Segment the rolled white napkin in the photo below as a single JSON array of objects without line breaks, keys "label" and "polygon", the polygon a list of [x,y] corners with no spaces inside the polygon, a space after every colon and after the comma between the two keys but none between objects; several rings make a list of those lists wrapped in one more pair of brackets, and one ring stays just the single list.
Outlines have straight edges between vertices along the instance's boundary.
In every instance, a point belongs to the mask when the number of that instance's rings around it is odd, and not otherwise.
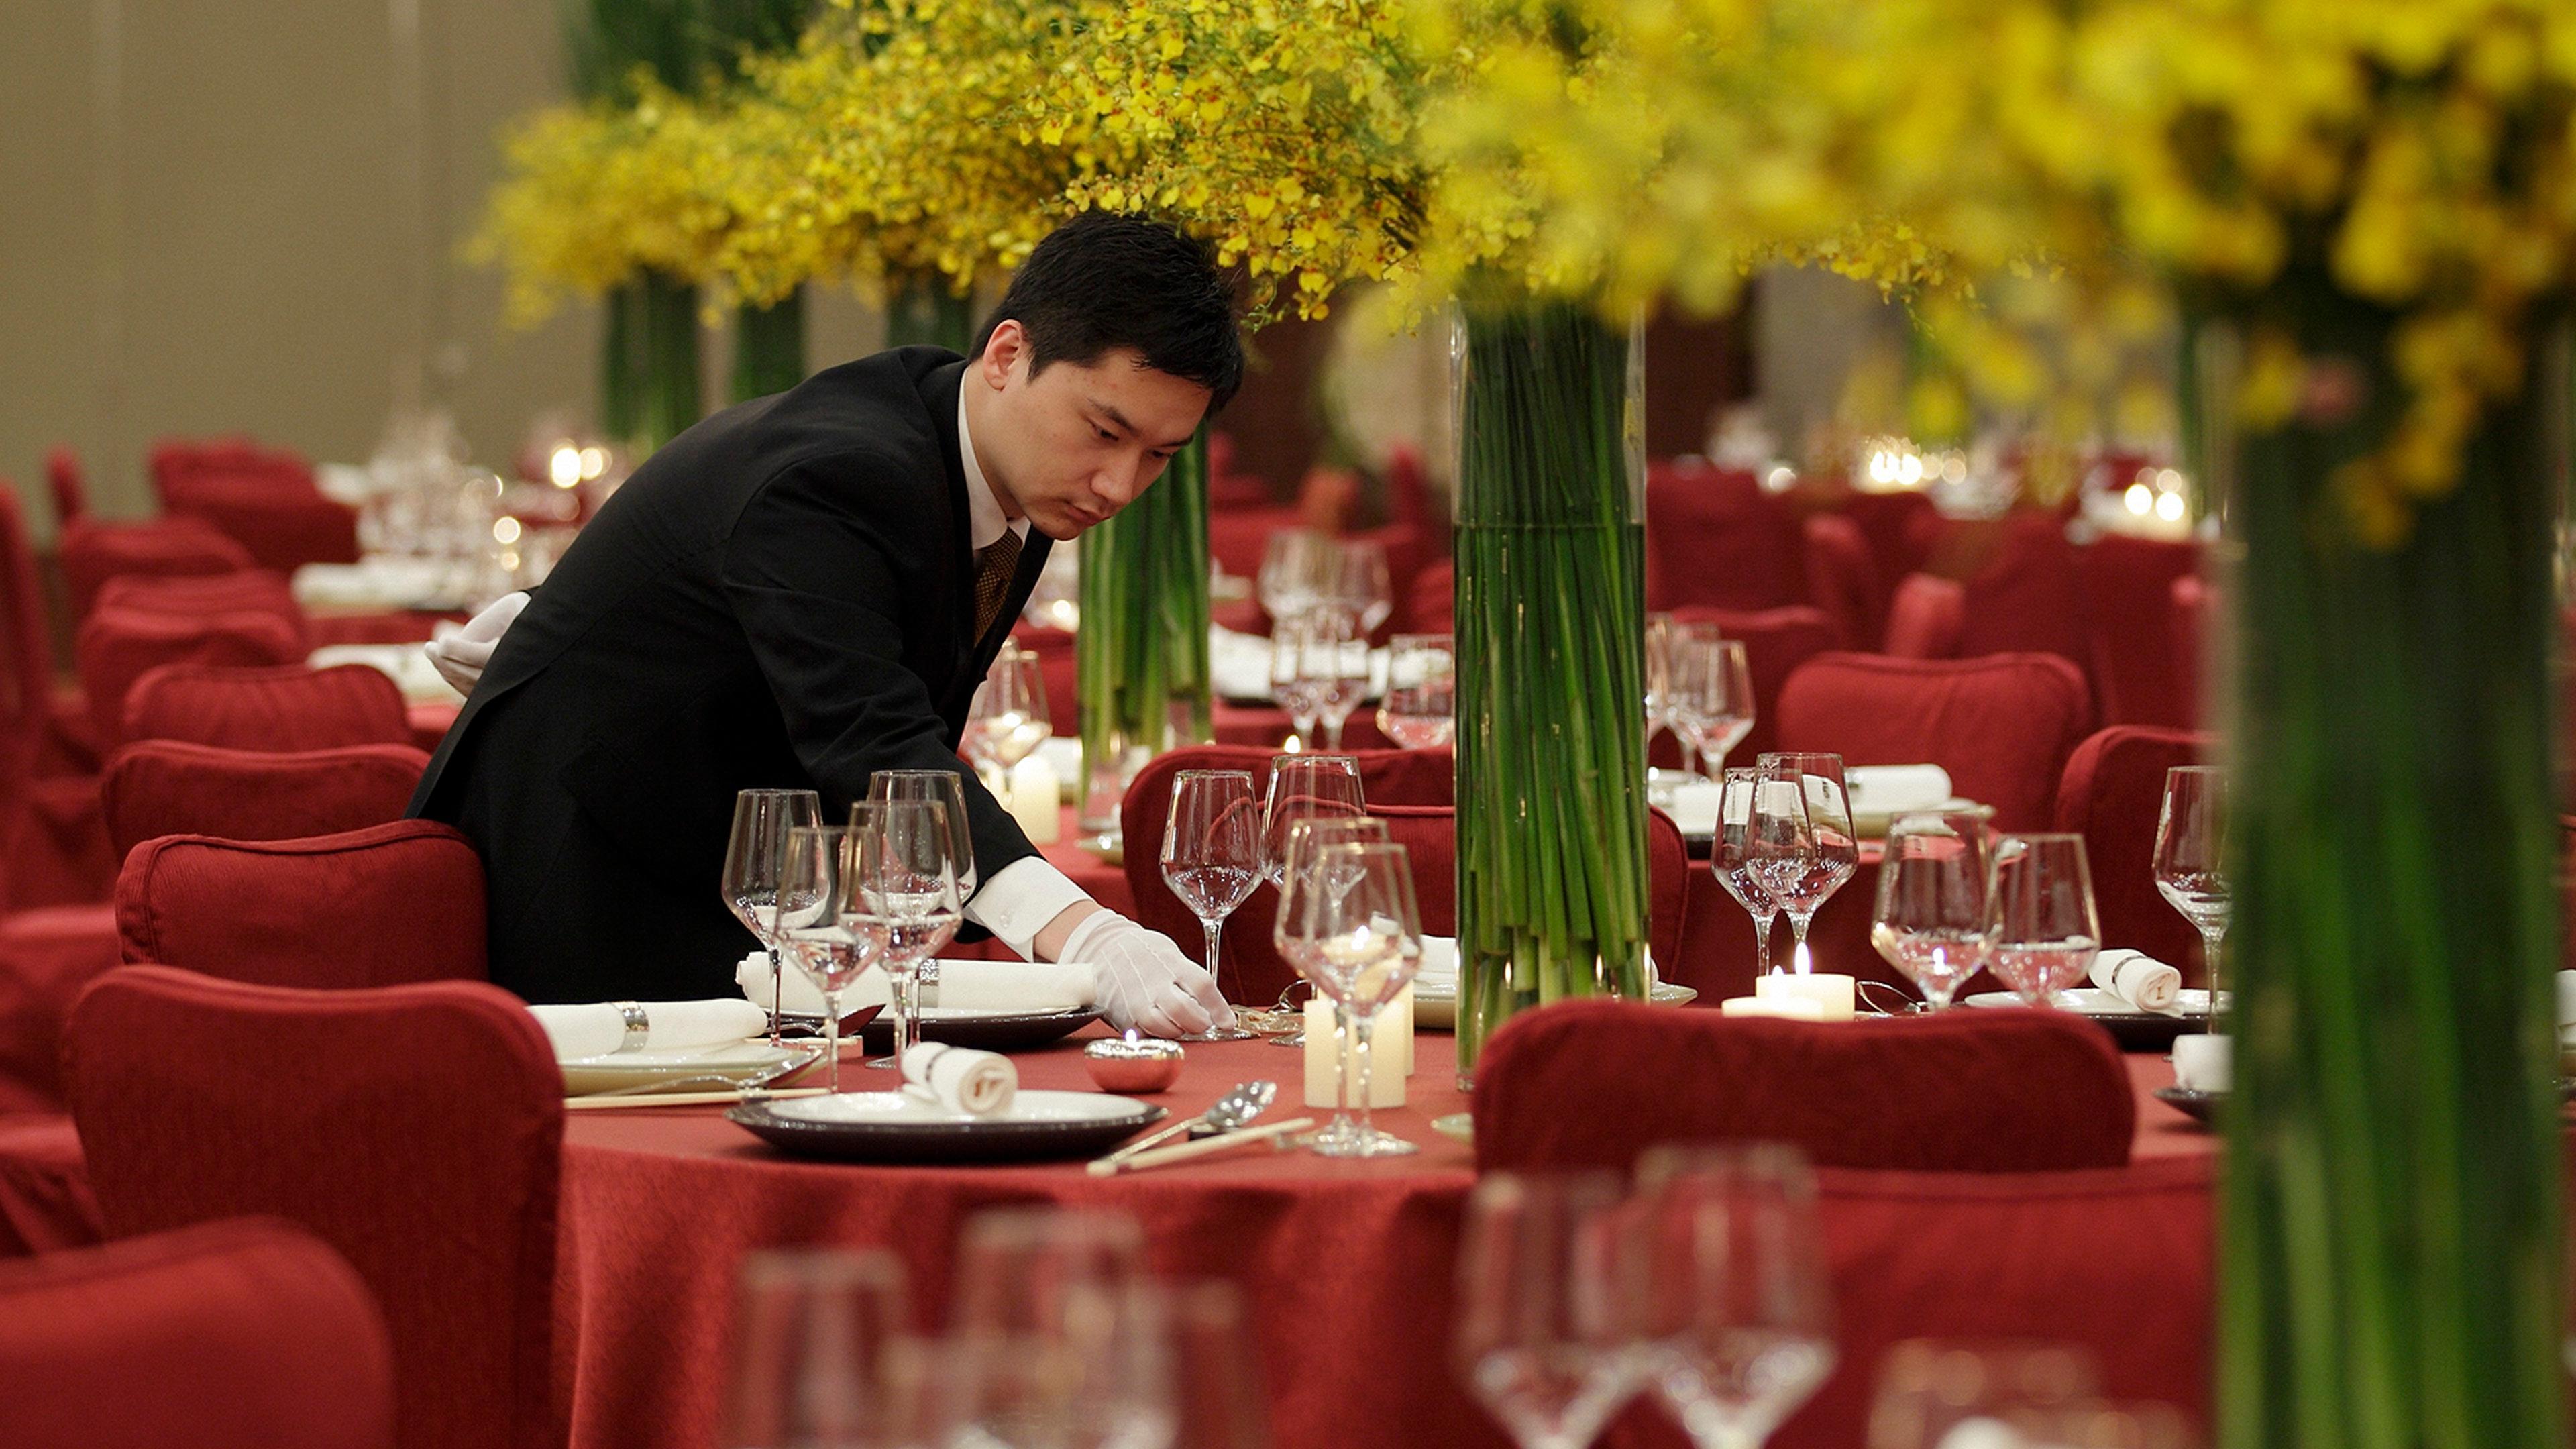
[{"label": "rolled white napkin", "polygon": [[2114,948],[2098,951],[2090,969],[2090,979],[2097,988],[2144,1011],[2179,1016],[2182,979],[2179,969],[2134,950]]},{"label": "rolled white napkin", "polygon": [[[737,964],[736,980],[748,1002],[765,1013],[771,1006],[772,968],[767,951],[753,951]],[[881,968],[869,967],[841,992],[839,1006],[844,1016],[871,1006],[885,1006],[891,999],[891,987]],[[792,1015],[820,1016],[826,1008],[821,992],[804,973],[789,962],[782,971],[784,1010]]]},{"label": "rolled white napkin", "polygon": [[1849,793],[1849,807],[1854,815],[1885,816],[1909,811],[1931,809],[1952,798],[1953,784],[1945,769],[1935,764],[1856,766],[1845,769],[1845,780]]},{"label": "rolled white napkin", "polygon": [[2231,1039],[2224,1035],[2187,1034],[2175,1038],[2172,1056],[2176,1071],[2176,1085],[2187,1090],[2221,1093],[2231,1091],[2232,1061]]},{"label": "rolled white napkin", "polygon": [[[639,1003],[650,1029],[635,1049],[664,1049],[717,1044],[749,1038],[766,1030],[766,1010],[743,1000],[721,999]],[[609,1055],[627,1049],[627,1024],[621,1006],[615,1003],[531,1005],[528,1009],[550,1039],[561,1062]]]},{"label": "rolled white napkin", "polygon": [[906,1050],[900,1063],[906,1092],[958,1112],[981,1117],[1004,1111],[1011,1105],[1017,1090],[1016,1069],[1008,1058],[1000,1054],[957,1047],[944,1043],[926,1042]]}]

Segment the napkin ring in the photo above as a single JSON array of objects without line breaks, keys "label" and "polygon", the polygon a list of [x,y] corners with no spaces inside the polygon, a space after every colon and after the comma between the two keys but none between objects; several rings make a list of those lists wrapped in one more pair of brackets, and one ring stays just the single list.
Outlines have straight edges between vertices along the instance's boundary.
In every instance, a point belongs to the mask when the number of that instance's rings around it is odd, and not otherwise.
[{"label": "napkin ring", "polygon": [[620,1052],[640,1050],[648,1038],[650,1029],[647,1013],[640,1002],[628,1000],[611,1003],[620,1012],[624,1025],[624,1037],[616,1050]]}]

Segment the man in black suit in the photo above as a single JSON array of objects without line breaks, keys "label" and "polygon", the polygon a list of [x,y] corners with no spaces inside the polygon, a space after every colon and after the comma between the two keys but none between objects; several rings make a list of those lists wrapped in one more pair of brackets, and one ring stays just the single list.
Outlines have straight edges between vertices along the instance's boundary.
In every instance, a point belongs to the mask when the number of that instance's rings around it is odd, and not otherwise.
[{"label": "man in black suit", "polygon": [[[457,824],[487,863],[492,979],[535,1002],[731,995],[733,963],[755,944],[718,896],[733,797],[747,787],[817,788],[827,821],[840,820],[881,768],[959,769],[955,751],[973,694],[1038,577],[1051,540],[1072,539],[1132,501],[1240,382],[1242,357],[1228,289],[1197,245],[1142,219],[1092,213],[1068,223],[1038,245],[989,319],[971,361],[934,347],[899,348],[822,372],[789,392],[732,407],[687,430],[641,465],[512,619],[507,600],[468,631],[498,641],[433,651],[452,678],[471,678],[470,697],[423,778],[410,813]],[[980,883],[966,916],[1030,959],[1088,962],[1109,1019],[1166,1035],[1201,1032],[1232,1017],[1206,972],[1167,938],[1103,909],[1047,863],[970,771],[962,770]]]}]

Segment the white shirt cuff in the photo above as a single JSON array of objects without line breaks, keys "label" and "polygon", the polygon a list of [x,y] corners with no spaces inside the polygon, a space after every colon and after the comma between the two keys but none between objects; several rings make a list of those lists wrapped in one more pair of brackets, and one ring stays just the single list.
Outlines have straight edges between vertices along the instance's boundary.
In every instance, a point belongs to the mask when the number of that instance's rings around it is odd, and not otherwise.
[{"label": "white shirt cuff", "polygon": [[988,930],[1024,959],[1038,960],[1033,950],[1033,938],[1067,907],[1091,899],[1085,891],[1041,856],[1029,856],[1013,863],[983,882],[964,910],[965,917]]}]

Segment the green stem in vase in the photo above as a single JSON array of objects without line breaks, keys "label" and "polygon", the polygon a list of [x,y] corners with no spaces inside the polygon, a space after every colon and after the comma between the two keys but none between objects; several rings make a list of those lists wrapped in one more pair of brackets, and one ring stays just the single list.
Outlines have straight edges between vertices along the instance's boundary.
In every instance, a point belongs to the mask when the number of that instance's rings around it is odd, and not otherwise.
[{"label": "green stem in vase", "polygon": [[648,271],[607,294],[602,383],[603,423],[608,435],[644,454],[653,451],[699,419],[701,408],[697,288],[661,273]]},{"label": "green stem in vase", "polygon": [[1141,745],[1150,751],[1211,738],[1206,434],[1203,428],[1156,481],[1116,516],[1084,533],[1080,543],[1080,624],[1076,641],[1079,730],[1085,751],[1084,791],[1087,803],[1094,763]]}]

